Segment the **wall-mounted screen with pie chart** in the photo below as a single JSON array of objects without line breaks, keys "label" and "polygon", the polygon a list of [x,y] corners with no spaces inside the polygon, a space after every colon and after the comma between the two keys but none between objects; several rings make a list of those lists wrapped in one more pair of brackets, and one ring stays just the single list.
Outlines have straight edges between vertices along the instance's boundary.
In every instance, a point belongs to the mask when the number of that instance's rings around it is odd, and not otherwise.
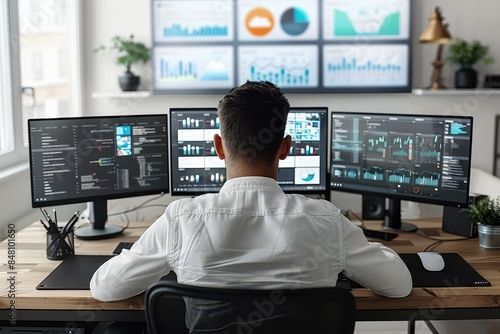
[{"label": "wall-mounted screen with pie chart", "polygon": [[411,0],[235,0],[210,1],[206,0],[151,0],[152,23],[153,85],[153,94],[222,94],[248,80],[257,81],[271,81],[288,93],[394,93],[411,91]]}]

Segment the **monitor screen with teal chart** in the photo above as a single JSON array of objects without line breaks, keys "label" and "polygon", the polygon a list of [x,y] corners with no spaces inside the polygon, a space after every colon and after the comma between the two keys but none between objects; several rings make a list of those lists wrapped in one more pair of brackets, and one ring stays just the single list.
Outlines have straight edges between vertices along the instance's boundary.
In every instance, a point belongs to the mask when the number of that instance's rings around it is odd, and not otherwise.
[{"label": "monitor screen with teal chart", "polygon": [[155,94],[222,94],[248,80],[257,81],[270,81],[278,85],[287,93],[332,93],[409,92],[411,80],[411,37],[410,32],[411,0],[364,0],[356,1],[334,0],[269,0],[265,1],[247,0],[208,1],[202,0],[152,0],[152,16],[153,90]]},{"label": "monitor screen with teal chart", "polygon": [[401,229],[400,212],[400,200],[406,200],[455,207],[468,207],[471,161],[473,118],[469,116],[451,115],[420,115],[340,112],[332,111],[330,128],[331,134],[331,190],[350,192],[390,199],[386,222],[388,228]]}]

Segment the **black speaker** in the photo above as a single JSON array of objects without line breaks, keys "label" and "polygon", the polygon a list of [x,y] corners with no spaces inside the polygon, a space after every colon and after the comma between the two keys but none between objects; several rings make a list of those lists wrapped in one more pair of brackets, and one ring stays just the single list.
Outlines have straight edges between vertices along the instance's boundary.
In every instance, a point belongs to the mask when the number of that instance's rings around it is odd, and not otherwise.
[{"label": "black speaker", "polygon": [[362,202],[362,220],[380,220],[384,219],[385,215],[385,197],[372,197],[363,195]]},{"label": "black speaker", "polygon": [[[477,237],[477,227],[475,222],[470,222],[467,218],[465,209],[445,206],[443,209],[442,226],[442,230],[446,232],[463,236],[472,238]],[[488,196],[481,195],[477,196],[469,195],[469,205],[477,202],[483,198]]]}]

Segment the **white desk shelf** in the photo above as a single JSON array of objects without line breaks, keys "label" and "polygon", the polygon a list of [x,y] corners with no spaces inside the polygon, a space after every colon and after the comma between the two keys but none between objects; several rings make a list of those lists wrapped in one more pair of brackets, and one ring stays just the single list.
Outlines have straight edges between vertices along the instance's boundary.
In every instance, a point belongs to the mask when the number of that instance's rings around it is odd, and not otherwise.
[{"label": "white desk shelf", "polygon": [[423,96],[444,96],[463,95],[461,96],[470,95],[500,95],[500,89],[487,89],[483,88],[473,89],[455,89],[451,88],[438,90],[432,90],[421,88],[415,88],[411,90],[414,95]]}]

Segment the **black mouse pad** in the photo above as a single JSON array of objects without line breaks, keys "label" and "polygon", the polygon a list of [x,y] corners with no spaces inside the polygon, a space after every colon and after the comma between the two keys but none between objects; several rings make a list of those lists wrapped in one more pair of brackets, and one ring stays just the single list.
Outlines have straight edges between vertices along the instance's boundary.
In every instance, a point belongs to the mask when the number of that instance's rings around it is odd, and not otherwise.
[{"label": "black mouse pad", "polygon": [[[489,286],[492,284],[484,278],[457,253],[440,253],[445,263],[445,267],[442,271],[434,272],[427,271],[423,266],[419,256],[415,253],[401,253],[400,256],[407,266],[412,276],[413,284],[414,287],[455,287],[478,286]],[[361,287],[358,283],[351,281],[351,288]]]},{"label": "black mouse pad", "polygon": [[105,262],[113,256],[107,255],[70,255],[62,261],[60,265],[53,270],[36,288],[38,290],[90,290],[90,281],[95,271]]}]

